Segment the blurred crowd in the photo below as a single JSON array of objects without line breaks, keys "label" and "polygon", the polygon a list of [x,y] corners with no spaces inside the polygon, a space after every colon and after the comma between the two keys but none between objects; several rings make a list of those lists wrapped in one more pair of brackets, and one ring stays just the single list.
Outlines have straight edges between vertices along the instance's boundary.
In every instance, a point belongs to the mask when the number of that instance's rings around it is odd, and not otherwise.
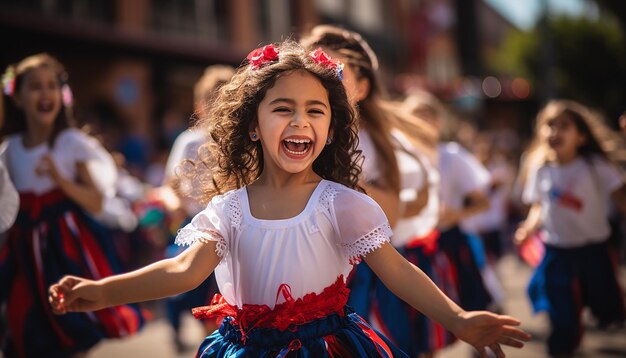
[{"label": "blurred crowd", "polygon": [[[607,198],[597,204],[606,214],[610,232],[595,235],[600,228],[592,227],[583,239],[607,240],[612,258],[622,265],[626,262],[626,245],[624,172],[626,168],[626,112],[617,121],[604,118],[597,112],[583,104],[567,100],[550,100],[537,116],[533,138],[524,137],[512,127],[483,128],[448,101],[422,88],[408,88],[405,93],[387,95],[385,87],[380,89],[382,108],[388,108],[388,115],[419,123],[426,132],[392,135],[394,129],[389,125],[368,128],[375,151],[385,154],[378,145],[378,135],[389,136],[399,176],[397,194],[407,212],[415,210],[414,215],[398,216],[397,228],[429,210],[429,201],[434,206],[435,223],[411,225],[433,225],[422,233],[412,233],[398,248],[412,254],[418,242],[437,233],[443,251],[461,273],[477,268],[477,277],[468,278],[474,295],[481,285],[485,297],[468,297],[470,309],[487,309],[502,313],[505,295],[498,277],[497,262],[505,255],[514,254],[532,266],[540,268],[551,248],[572,249],[562,245],[563,223],[550,222],[536,223],[532,217],[535,204],[542,202],[545,179],[540,168],[560,159],[559,148],[569,146],[568,130],[577,127],[585,141],[594,143],[589,163],[596,163],[595,155],[602,158],[602,164],[590,164],[592,177]],[[65,135],[73,116],[71,92],[81,89],[67,87],[71,82],[62,65],[48,54],[38,54],[7,68],[3,81],[4,93],[0,137],[2,144],[2,245],[5,250],[18,250],[9,235],[24,235],[26,224],[21,216],[15,225],[22,232],[9,234],[17,209],[24,211],[29,202],[8,192],[13,185],[19,194],[45,192],[50,188],[72,186],[63,182],[63,160],[84,150],[82,161],[94,164],[87,166],[88,176],[83,176],[79,165],[74,173],[77,185],[64,192],[88,214],[85,223],[93,219],[102,226],[113,253],[107,252],[104,257],[115,257],[118,272],[129,271],[166,257],[172,257],[183,250],[173,244],[177,231],[205,206],[198,181],[211,179],[178,175],[193,167],[199,171],[211,153],[205,152],[209,134],[193,124],[208,115],[218,89],[230,80],[236,69],[223,65],[210,66],[194,85],[194,108],[172,108],[161,111],[156,138],[145,138],[133,134],[112,105],[102,102],[78,113],[76,133]],[[180,350],[186,349],[179,335],[181,313],[210,302],[209,294],[218,291],[214,279],[193,292],[166,300],[166,314],[175,332],[173,340]],[[32,160],[31,149],[56,140],[67,144],[43,162],[38,160],[30,166],[39,174],[52,178],[48,184],[21,169],[26,161]],[[44,135],[32,127],[58,111],[62,112],[67,123]],[[549,193],[572,207],[583,205],[579,200],[556,191]],[[376,193],[376,180],[363,180],[366,191]],[[466,289],[462,285],[446,293],[457,295],[462,302]],[[471,263],[464,262],[462,245],[468,246],[472,256]],[[357,61],[347,64],[377,71],[370,58],[370,64],[363,65]],[[101,200],[100,208],[91,209],[87,196]],[[412,165],[421,168],[422,177],[413,182]],[[364,117],[368,105],[365,97],[357,106]],[[12,297],[8,287],[3,287],[2,303],[6,304],[5,297]],[[609,314],[624,318],[618,304]],[[138,310],[139,321],[150,317],[149,312]],[[608,325],[613,323],[601,314],[599,324]],[[575,180],[558,171],[559,180]],[[51,74],[32,74],[41,69],[52,70]],[[206,322],[207,333],[216,328],[212,322]],[[415,199],[424,195],[429,198],[419,205]],[[4,341],[10,328],[2,329],[0,335]],[[598,302],[591,302],[592,310],[597,311]],[[71,256],[73,251],[66,247],[64,255]],[[368,307],[362,315],[367,316],[374,308]],[[553,151],[541,157],[540,150]],[[385,327],[385,319],[380,319],[379,326]],[[370,168],[363,171],[368,174],[376,172]],[[613,122],[619,123],[619,128],[611,128]],[[59,90],[58,98],[49,93]],[[32,216],[44,212],[28,211]],[[419,255],[429,251],[420,247]],[[392,78],[378,83],[393,83]],[[574,150],[587,147],[576,144]],[[555,318],[557,328],[561,318]],[[540,309],[540,302],[532,302]]]}]

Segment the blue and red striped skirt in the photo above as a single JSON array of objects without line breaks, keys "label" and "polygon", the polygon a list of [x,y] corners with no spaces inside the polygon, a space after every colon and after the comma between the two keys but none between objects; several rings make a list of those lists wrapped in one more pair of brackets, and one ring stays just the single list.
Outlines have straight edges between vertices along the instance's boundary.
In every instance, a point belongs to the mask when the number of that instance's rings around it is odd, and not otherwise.
[{"label": "blue and red striped skirt", "polygon": [[144,323],[140,310],[134,305],[117,306],[89,313],[70,313],[58,316],[52,313],[48,300],[48,287],[65,275],[75,275],[96,280],[119,272],[119,267],[112,244],[104,228],[87,215],[79,206],[69,199],[58,189],[42,195],[20,194],[20,211],[6,243],[0,251],[0,303],[7,303],[8,328],[5,351],[6,357],[66,357],[78,352],[85,352],[103,338],[127,336],[138,331]]},{"label": "blue and red striped skirt", "polygon": [[601,328],[613,325],[623,325],[626,320],[626,311],[622,289],[617,278],[617,260],[607,241],[600,243],[590,244],[575,248],[562,248],[546,245],[544,258],[536,269],[529,284],[528,293],[535,312],[547,311],[550,319],[551,329],[548,339],[548,349],[551,356],[573,354],[579,344],[583,334],[582,311],[584,307],[588,307]]},{"label": "blue and red striped skirt", "polygon": [[270,357],[274,358],[297,357],[408,357],[386,338],[371,327],[368,323],[346,306],[349,291],[340,275],[336,282],[319,294],[308,294],[302,298],[295,300],[291,298],[288,287],[282,287],[279,291],[286,299],[285,303],[278,304],[272,309],[265,305],[245,305],[241,308],[230,305],[219,295],[215,295],[211,306],[197,308],[192,311],[197,318],[221,317],[222,321],[220,328],[201,343],[196,358],[223,357]]}]

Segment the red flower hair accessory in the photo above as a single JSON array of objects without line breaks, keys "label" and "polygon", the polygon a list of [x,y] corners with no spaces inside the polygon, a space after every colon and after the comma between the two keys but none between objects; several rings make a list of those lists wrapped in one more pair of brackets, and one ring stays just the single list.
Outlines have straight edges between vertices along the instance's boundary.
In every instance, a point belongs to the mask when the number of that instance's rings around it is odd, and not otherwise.
[{"label": "red flower hair accessory", "polygon": [[279,50],[272,43],[263,47],[255,49],[249,53],[247,57],[252,67],[252,69],[256,69],[260,68],[263,64],[277,60],[278,60]]},{"label": "red flower hair accessory", "polygon": [[314,62],[325,67],[335,70],[339,79],[343,81],[343,72],[344,64],[338,60],[334,60],[327,54],[323,51],[321,47],[319,47],[311,53],[310,56]]}]

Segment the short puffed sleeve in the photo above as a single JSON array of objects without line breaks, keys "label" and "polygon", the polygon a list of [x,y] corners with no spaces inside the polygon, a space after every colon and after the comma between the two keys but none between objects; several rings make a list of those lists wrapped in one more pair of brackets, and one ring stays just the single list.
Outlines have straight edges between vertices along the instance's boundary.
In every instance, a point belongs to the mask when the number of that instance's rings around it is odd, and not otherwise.
[{"label": "short puffed sleeve", "polygon": [[85,163],[91,177],[99,191],[108,197],[114,197],[116,190],[116,183],[118,178],[117,167],[114,160],[110,154],[101,144],[97,139],[77,129],[71,128],[62,132],[55,144],[54,152],[59,154],[56,160],[66,160],[69,158],[76,162],[81,162]]},{"label": "short puffed sleeve", "polygon": [[384,243],[389,241],[392,233],[389,223],[383,211],[377,203],[368,196],[359,192],[344,187],[337,189],[332,206],[339,235],[339,243],[345,256],[349,259],[351,263],[359,262],[361,258],[381,247]]},{"label": "short puffed sleeve", "polygon": [[216,251],[219,256],[223,257],[227,254],[229,237],[232,235],[232,201],[237,199],[231,192],[223,195],[215,196],[210,202],[207,207],[195,216],[190,223],[179,230],[175,242],[178,245],[192,245],[195,241],[203,239],[217,242]]},{"label": "short puffed sleeve", "polygon": [[63,131],[56,140],[55,149],[58,149],[64,152],[69,152],[73,153],[72,157],[77,161],[88,161],[99,157],[98,151],[101,146],[99,142],[93,137],[80,130],[74,128],[70,128]]}]

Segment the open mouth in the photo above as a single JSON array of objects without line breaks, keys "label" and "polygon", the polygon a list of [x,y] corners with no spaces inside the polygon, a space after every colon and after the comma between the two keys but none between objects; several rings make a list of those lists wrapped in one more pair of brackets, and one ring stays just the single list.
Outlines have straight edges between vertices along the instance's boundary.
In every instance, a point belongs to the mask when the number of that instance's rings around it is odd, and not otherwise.
[{"label": "open mouth", "polygon": [[46,113],[46,114],[51,112],[54,111],[55,107],[53,102],[39,102],[37,105],[37,111],[42,113]]},{"label": "open mouth", "polygon": [[302,139],[288,138],[282,141],[282,145],[284,149],[288,156],[293,157],[301,157],[306,155],[309,151],[312,146],[312,141],[309,139]]},{"label": "open mouth", "polygon": [[562,143],[563,142],[559,139],[555,138],[553,139],[549,139],[548,142],[549,146],[553,148],[559,147]]}]

